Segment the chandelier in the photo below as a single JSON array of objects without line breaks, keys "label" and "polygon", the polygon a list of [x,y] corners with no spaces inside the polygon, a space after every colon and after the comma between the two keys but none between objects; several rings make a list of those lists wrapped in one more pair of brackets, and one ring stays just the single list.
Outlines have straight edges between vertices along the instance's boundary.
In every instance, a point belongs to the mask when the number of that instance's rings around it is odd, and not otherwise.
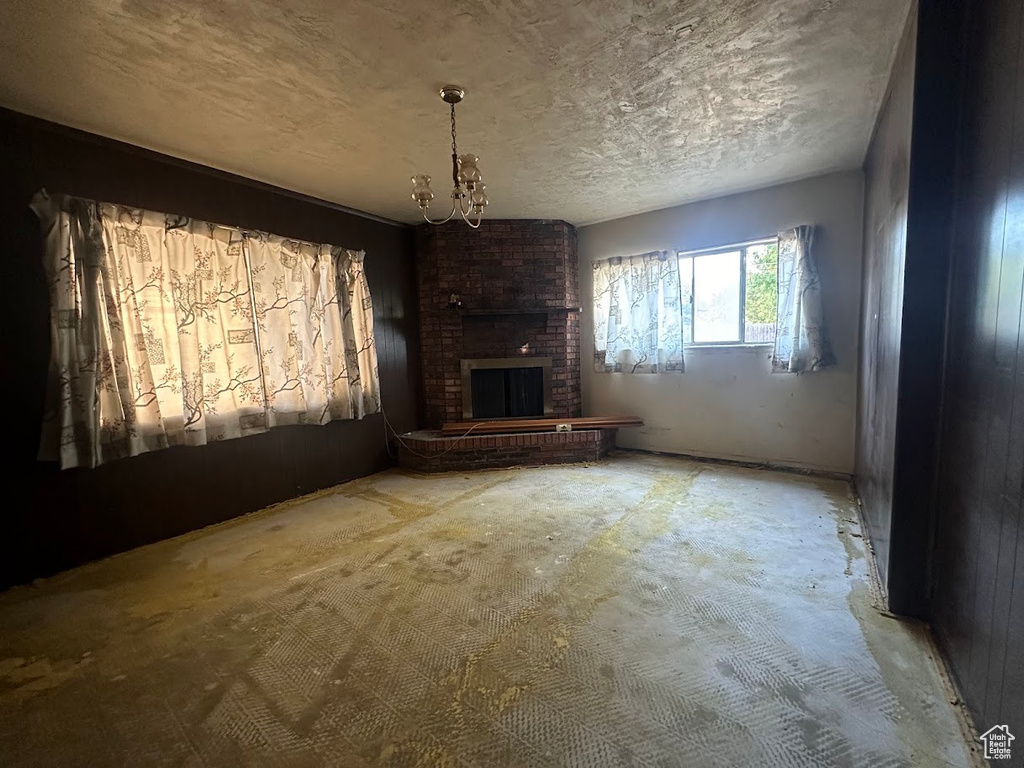
[{"label": "chandelier", "polygon": [[437,220],[431,219],[428,214],[429,203],[435,196],[430,187],[431,176],[424,174],[412,176],[413,189],[412,198],[418,205],[425,220],[430,224],[439,225],[450,221],[459,213],[467,224],[474,229],[480,227],[483,209],[488,203],[481,174],[477,166],[479,158],[472,154],[458,155],[456,144],[456,128],[455,105],[461,102],[466,92],[460,87],[448,85],[441,89],[439,93],[442,100],[450,105],[451,124],[452,176],[454,185],[451,194],[452,204],[451,211],[446,218]]}]

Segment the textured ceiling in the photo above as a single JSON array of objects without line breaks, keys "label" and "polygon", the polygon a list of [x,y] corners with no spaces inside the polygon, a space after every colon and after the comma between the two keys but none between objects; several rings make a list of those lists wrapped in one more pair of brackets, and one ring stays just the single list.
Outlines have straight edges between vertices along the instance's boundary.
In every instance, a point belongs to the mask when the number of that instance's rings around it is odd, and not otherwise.
[{"label": "textured ceiling", "polygon": [[910,0],[471,0],[226,0],[4,0],[0,28],[0,105],[395,219],[416,221],[409,177],[418,171],[432,174],[441,203],[448,190],[448,114],[435,89],[451,80],[469,93],[458,111],[459,150],[478,153],[490,197],[489,218],[561,218],[580,225],[861,164]]}]

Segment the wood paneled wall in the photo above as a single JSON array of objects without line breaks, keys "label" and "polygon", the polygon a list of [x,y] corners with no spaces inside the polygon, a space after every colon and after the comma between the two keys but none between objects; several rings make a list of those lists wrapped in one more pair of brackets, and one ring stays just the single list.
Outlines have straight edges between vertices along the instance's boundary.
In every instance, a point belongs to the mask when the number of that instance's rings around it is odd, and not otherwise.
[{"label": "wood paneled wall", "polygon": [[418,427],[421,409],[413,229],[378,221],[268,186],[5,111],[0,111],[0,283],[7,295],[0,305],[0,354],[3,370],[5,464],[13,479],[5,490],[0,551],[0,586],[17,583],[222,520],[387,467],[393,463],[386,448],[383,416],[319,426],[297,426],[201,447],[175,448],[118,461],[93,470],[60,470],[36,460],[49,348],[48,303],[42,268],[38,221],[26,205],[34,192],[41,188],[264,230],[303,239],[366,250],[366,272],[373,298],[383,405],[390,420],[399,431]]},{"label": "wood paneled wall", "polygon": [[881,578],[886,589],[889,608],[895,612],[927,619],[934,522],[934,500],[938,465],[945,344],[946,301],[952,231],[954,175],[958,121],[963,16],[961,5],[924,1],[913,4],[866,161],[865,247],[856,479]]},{"label": "wood paneled wall", "polygon": [[956,161],[958,168],[947,326],[947,347],[937,500],[938,516],[931,618],[965,700],[982,731],[995,724],[1006,724],[1017,737],[1013,752],[1024,753],[1024,701],[1024,521],[1022,517],[1024,468],[1024,152],[1024,5],[1018,0],[972,2],[967,23],[961,124]]},{"label": "wood paneled wall", "polygon": [[980,729],[1006,723],[1014,734],[1024,733],[1024,266],[1024,7],[1018,0],[949,3],[922,0],[911,21],[911,37],[898,59],[866,165],[865,269],[857,482],[891,609],[930,619],[960,690]]},{"label": "wood paneled wall", "polygon": [[916,41],[916,13],[912,13],[894,62],[891,78],[865,162],[864,259],[861,316],[861,332],[855,479],[881,580],[888,583],[892,516],[897,410],[904,288]]}]

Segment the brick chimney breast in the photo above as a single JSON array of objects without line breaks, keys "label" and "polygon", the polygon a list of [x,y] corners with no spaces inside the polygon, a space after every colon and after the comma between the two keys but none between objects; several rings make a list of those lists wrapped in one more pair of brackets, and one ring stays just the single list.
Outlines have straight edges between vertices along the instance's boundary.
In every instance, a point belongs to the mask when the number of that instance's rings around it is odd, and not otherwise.
[{"label": "brick chimney breast", "polygon": [[[418,274],[423,379],[428,427],[437,429],[444,422],[462,421],[463,411],[461,360],[468,358],[551,357],[551,416],[577,417],[581,414],[579,286],[576,228],[565,222],[553,220],[486,220],[475,231],[460,221],[439,226],[423,225],[417,228]],[[457,297],[458,305],[452,306],[452,297]]]}]

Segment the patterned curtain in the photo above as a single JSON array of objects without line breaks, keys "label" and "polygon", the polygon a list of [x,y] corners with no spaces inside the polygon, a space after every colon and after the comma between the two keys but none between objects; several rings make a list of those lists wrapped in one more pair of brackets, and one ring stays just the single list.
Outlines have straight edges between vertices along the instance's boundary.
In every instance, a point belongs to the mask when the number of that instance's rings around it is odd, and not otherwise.
[{"label": "patterned curtain", "polygon": [[642,255],[594,262],[594,301],[595,369],[600,372],[652,373],[683,371],[683,321],[678,259],[666,250]]},{"label": "patterned curtain", "polygon": [[325,245],[314,245],[191,219],[60,195],[51,196],[38,192],[32,204],[43,226],[45,264],[51,299],[51,364],[40,459],[59,460],[62,467],[94,466],[114,459],[174,445],[194,445],[257,433],[282,424],[323,424],[334,419],[358,418],[379,411],[378,376],[370,297],[362,268],[363,254]]},{"label": "patterned curtain", "polygon": [[813,255],[813,243],[814,227],[802,226],[779,234],[778,278],[779,282],[778,324],[773,359],[773,373],[796,373],[819,370],[836,364],[825,326],[820,281]]}]

